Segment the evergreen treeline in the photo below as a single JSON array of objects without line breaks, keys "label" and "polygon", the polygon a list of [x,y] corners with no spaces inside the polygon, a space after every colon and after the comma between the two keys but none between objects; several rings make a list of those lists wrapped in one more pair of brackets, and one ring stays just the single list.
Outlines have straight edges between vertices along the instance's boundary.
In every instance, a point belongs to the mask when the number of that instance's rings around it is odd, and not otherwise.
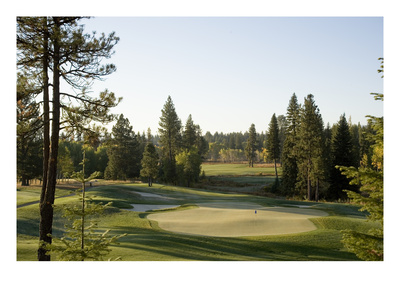
[{"label": "evergreen treeline", "polygon": [[[337,124],[324,126],[322,116],[312,94],[308,95],[300,105],[294,93],[289,102],[286,115],[273,115],[266,132],[257,133],[253,123],[247,132],[234,132],[225,134],[220,132],[202,134],[200,126],[195,124],[190,114],[184,126],[176,113],[171,97],[168,98],[161,112],[158,136],[153,136],[149,128],[147,133],[135,133],[129,120],[121,113],[110,134],[106,133],[90,139],[83,134],[71,137],[64,134],[60,135],[57,179],[69,178],[72,172],[77,172],[80,168],[79,164],[82,159],[82,151],[85,150],[87,159],[86,172],[87,176],[96,171],[100,172],[100,178],[115,180],[124,180],[138,178],[148,181],[150,186],[156,180],[172,184],[189,185],[199,180],[202,161],[239,162],[247,161],[250,167],[259,162],[272,162],[275,166],[275,174],[278,179],[277,164],[282,165],[282,176],[273,189],[288,197],[313,200],[326,199],[347,199],[347,194],[342,190],[355,190],[356,186],[349,186],[349,180],[334,166],[372,166],[371,139],[366,137],[375,134],[371,124],[363,126],[351,123],[343,113]],[[18,141],[17,145],[18,165],[18,177],[24,185],[29,184],[29,179],[40,178],[41,170],[41,154],[40,130],[35,128],[36,108],[21,90],[17,107],[18,123]],[[30,135],[25,133],[33,131]]]},{"label": "evergreen treeline", "polygon": [[321,198],[333,200],[344,200],[348,198],[344,190],[353,190],[358,187],[348,185],[349,181],[336,167],[337,165],[358,167],[362,164],[371,167],[372,160],[371,143],[368,137],[374,131],[370,124],[364,126],[349,123],[343,113],[338,122],[330,128],[329,122],[325,128],[318,106],[311,94],[306,97],[303,104],[298,103],[297,97],[294,93],[288,105],[286,118],[287,123],[281,157],[282,169],[282,174],[280,191],[286,196],[317,201]]},{"label": "evergreen treeline", "polygon": [[[58,180],[70,178],[71,174],[80,170],[83,150],[86,156],[85,177],[96,171],[100,172],[99,178],[114,180],[124,180],[141,178],[148,181],[150,186],[155,178],[163,182],[190,186],[194,182],[199,180],[202,162],[206,157],[209,146],[202,134],[200,126],[194,123],[191,114],[183,127],[177,115],[171,97],[168,97],[161,114],[159,125],[159,135],[153,136],[149,128],[147,133],[135,133],[128,118],[121,114],[112,129],[111,134],[107,133],[97,135],[96,138],[84,134],[72,135],[63,134],[60,136],[57,166],[57,176]],[[37,108],[29,104],[29,98],[22,95],[16,95],[21,99],[17,106],[17,151],[18,169],[17,176],[23,185],[29,185],[29,180],[36,179],[42,180],[41,175],[42,161],[40,155],[42,146],[39,130],[32,130],[34,120],[38,117],[31,112],[25,112]],[[27,115],[33,116],[28,118]]]}]

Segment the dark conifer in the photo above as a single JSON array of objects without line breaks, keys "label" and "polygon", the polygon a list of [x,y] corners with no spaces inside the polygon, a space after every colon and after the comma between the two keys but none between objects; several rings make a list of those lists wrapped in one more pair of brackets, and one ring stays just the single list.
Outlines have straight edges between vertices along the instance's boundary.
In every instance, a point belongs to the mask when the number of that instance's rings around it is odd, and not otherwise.
[{"label": "dark conifer", "polygon": [[274,113],[269,124],[269,128],[267,138],[267,149],[269,157],[274,163],[275,173],[275,177],[278,178],[277,165],[277,161],[280,157],[280,148],[279,129],[277,119],[275,114]]},{"label": "dark conifer", "polygon": [[254,123],[253,125],[252,123],[249,129],[249,138],[248,138],[246,147],[245,152],[249,163],[249,167],[253,167],[255,159],[255,152],[257,149],[257,144],[258,146],[256,135],[256,131]]},{"label": "dark conifer", "polygon": [[319,189],[321,182],[324,177],[324,169],[323,150],[324,146],[323,133],[323,124],[319,109],[315,103],[313,95],[309,94],[304,100],[304,104],[300,111],[300,125],[298,133],[299,138],[295,148],[297,152],[299,173],[298,174],[297,187],[301,194],[305,194],[307,200],[311,200],[313,186],[315,191],[315,200],[318,201],[319,195]]},{"label": "dark conifer", "polygon": [[347,190],[351,189],[350,187],[349,180],[345,176],[340,173],[342,172],[335,167],[338,165],[347,167],[356,165],[356,162],[354,161],[353,146],[352,139],[348,123],[344,114],[340,117],[335,134],[332,139],[331,151],[332,157],[332,162],[330,170],[330,177],[329,179],[330,183],[329,194],[331,198],[335,200],[347,198],[347,193],[343,190]]},{"label": "dark conifer", "polygon": [[300,121],[300,106],[298,103],[297,98],[295,94],[293,94],[288,105],[286,119],[287,123],[286,132],[286,136],[283,144],[282,155],[282,190],[284,194],[293,196],[295,193],[295,187],[297,179],[298,172],[296,146],[298,137],[297,134],[299,129]]},{"label": "dark conifer", "polygon": [[121,114],[117,122],[112,129],[113,138],[109,141],[109,145],[107,152],[109,159],[107,167],[105,171],[105,178],[115,180],[124,180],[139,176],[140,168],[139,145],[137,138],[128,119]]},{"label": "dark conifer", "polygon": [[162,114],[159,122],[159,126],[160,143],[162,147],[163,159],[163,168],[164,180],[167,182],[176,184],[177,180],[176,166],[176,162],[175,157],[178,153],[181,147],[182,142],[181,127],[182,127],[181,122],[175,110],[175,107],[172,100],[170,96],[169,96],[162,110]]}]

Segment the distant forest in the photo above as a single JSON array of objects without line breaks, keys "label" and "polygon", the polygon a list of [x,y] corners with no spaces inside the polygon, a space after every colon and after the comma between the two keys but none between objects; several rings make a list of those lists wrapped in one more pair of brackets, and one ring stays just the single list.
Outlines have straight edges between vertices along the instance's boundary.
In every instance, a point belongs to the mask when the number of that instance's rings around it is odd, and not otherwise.
[{"label": "distant forest", "polygon": [[[250,168],[257,163],[269,162],[274,164],[276,179],[272,190],[283,195],[311,200],[328,199],[343,199],[347,197],[345,190],[357,189],[357,185],[350,186],[348,180],[336,166],[383,170],[383,148],[376,141],[384,138],[380,136],[382,118],[368,118],[368,125],[353,124],[343,115],[338,117],[337,123],[325,125],[313,95],[309,94],[300,102],[294,93],[289,100],[286,115],[272,115],[269,124],[264,128],[257,128],[252,124],[241,132],[221,133],[204,133],[189,114],[184,125],[176,112],[172,97],[168,97],[162,109],[157,134],[153,135],[150,130],[146,132],[135,132],[128,119],[122,114],[118,116],[111,113],[111,109],[119,104],[122,99],[106,89],[95,98],[89,94],[93,81],[107,77],[116,71],[116,66],[112,64],[101,65],[102,58],[110,58],[119,39],[114,32],[97,37],[83,34],[77,23],[82,17],[22,17],[17,19],[17,159],[17,181],[26,186],[35,178],[43,181],[41,200],[44,214],[52,215],[52,208],[46,205],[54,203],[55,182],[72,177],[73,173],[82,170],[80,165],[84,152],[86,158],[85,169],[86,177],[97,170],[101,178],[113,180],[126,180],[131,179],[147,181],[151,187],[153,180],[170,184],[192,186],[208,175],[201,171],[201,165],[204,161],[227,163],[247,162]],[[102,126],[116,121],[110,133]],[[73,94],[60,83],[81,93]],[[383,100],[383,95],[375,94],[377,100]],[[378,72],[383,72],[383,58],[382,65]],[[278,166],[281,174],[278,178]]]},{"label": "distant forest", "polygon": [[[73,172],[79,172],[84,150],[87,160],[85,171],[87,176],[96,171],[101,172],[101,178],[125,180],[130,179],[141,179],[146,182],[148,176],[140,176],[146,147],[150,143],[154,145],[158,168],[151,178],[175,184],[190,185],[198,181],[201,174],[201,162],[246,163],[250,160],[254,163],[270,163],[275,162],[282,167],[283,175],[279,180],[280,192],[287,195],[304,194],[307,188],[307,180],[299,175],[309,172],[318,182],[318,191],[312,193],[311,198],[343,198],[347,196],[341,191],[344,185],[349,188],[348,181],[335,188],[337,178],[343,178],[334,167],[335,165],[360,166],[373,166],[373,150],[370,136],[375,134],[371,121],[367,125],[353,124],[342,115],[337,123],[324,127],[321,116],[312,95],[308,95],[302,106],[298,102],[294,93],[288,104],[288,111],[286,115],[272,116],[269,126],[265,131],[257,132],[253,124],[247,131],[226,133],[220,132],[203,134],[199,125],[195,125],[190,115],[184,127],[179,118],[175,116],[177,122],[176,139],[159,134],[153,135],[150,130],[141,133],[134,131],[128,119],[121,114],[111,133],[104,131],[86,136],[84,132],[71,134],[64,132],[60,134],[57,174],[58,180],[69,179]],[[32,109],[30,100],[18,101],[17,113],[18,117],[17,176],[22,185],[29,185],[30,180],[37,179],[41,180],[42,172],[42,134],[40,129],[29,135],[24,134],[24,128],[34,127],[35,114],[30,114],[30,119],[26,120],[27,110]],[[177,172],[176,159],[178,154],[185,150],[188,156],[191,148],[195,148],[198,163],[188,167],[186,176]],[[170,114],[176,114],[172,99],[169,97],[163,109],[164,119],[168,120]],[[169,145],[174,152],[174,157],[165,160],[165,145]],[[170,130],[171,124],[160,121],[160,133]],[[272,140],[276,141],[277,155],[271,152]],[[313,144],[309,150],[303,143],[308,142]],[[196,174],[188,175],[196,169]],[[254,146],[249,150],[250,143]]]}]

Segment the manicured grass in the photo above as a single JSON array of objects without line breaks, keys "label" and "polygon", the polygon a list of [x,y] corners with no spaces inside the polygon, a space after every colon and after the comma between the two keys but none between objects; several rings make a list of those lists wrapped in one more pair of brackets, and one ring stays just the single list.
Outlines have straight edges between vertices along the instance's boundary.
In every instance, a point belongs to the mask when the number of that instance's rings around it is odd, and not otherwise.
[{"label": "manicured grass", "polygon": [[[301,202],[239,194],[213,192],[201,190],[167,186],[155,184],[151,189],[144,184],[125,184],[98,187],[87,192],[88,196],[95,196],[95,201],[104,202],[111,201],[113,205],[106,210],[107,214],[99,219],[99,226],[101,230],[111,229],[110,234],[128,233],[126,237],[120,238],[120,244],[112,247],[111,258],[121,256],[122,260],[153,261],[166,260],[170,261],[185,260],[358,260],[355,255],[346,251],[341,242],[341,229],[370,228],[373,224],[365,222],[357,206],[345,204],[328,204],[309,202]],[[190,208],[198,203],[221,201],[238,202],[250,201],[263,206],[308,205],[315,205],[314,208],[328,212],[331,216],[311,219],[319,229],[304,233],[267,236],[237,237],[209,237],[174,233],[162,230],[155,221],[151,221],[146,217],[153,212],[136,212],[123,210],[133,203],[161,204],[166,202],[175,204],[186,205]],[[36,260],[39,214],[37,205],[29,205],[17,209],[17,260]],[[60,237],[64,228],[64,221],[61,217],[62,211],[61,204],[71,205],[78,202],[76,196],[56,199],[53,234]],[[152,193],[164,196],[168,199],[143,197],[137,192]]]},{"label": "manicured grass", "polygon": [[[226,163],[216,164],[208,164],[204,163],[206,164],[202,164],[202,169],[205,173],[206,176],[224,176],[228,175],[233,176],[244,176],[249,175],[253,176],[260,175],[274,175],[275,173],[274,167],[270,165],[259,164],[255,164],[253,168],[249,167],[248,164],[230,164]],[[280,173],[282,168],[278,168],[278,176]]]},{"label": "manicured grass", "polygon": [[[18,187],[17,192],[18,193],[17,200],[17,206],[28,203],[33,202],[38,202],[40,198],[41,189],[42,188],[37,186],[33,186],[31,187]],[[58,188],[57,187],[55,197],[60,197],[67,196],[73,192],[74,191],[63,189]]]},{"label": "manicured grass", "polygon": [[[251,168],[245,163],[230,164],[228,163],[208,164],[206,163],[201,166],[205,173],[207,180],[202,182],[200,185],[202,188],[223,191],[228,191],[237,193],[256,194],[265,194],[265,186],[271,186],[275,181],[275,170],[272,164],[255,164],[253,168]],[[278,175],[281,176],[281,168],[278,166]]]}]

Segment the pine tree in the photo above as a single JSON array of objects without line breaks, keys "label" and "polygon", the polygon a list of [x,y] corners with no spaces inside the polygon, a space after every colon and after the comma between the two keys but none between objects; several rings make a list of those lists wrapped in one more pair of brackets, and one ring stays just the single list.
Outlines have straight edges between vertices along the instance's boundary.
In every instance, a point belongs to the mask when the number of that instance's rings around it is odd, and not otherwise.
[{"label": "pine tree", "polygon": [[287,117],[283,115],[279,115],[278,114],[277,119],[279,134],[279,140],[280,154],[279,161],[282,162],[282,155],[283,145],[286,138],[286,129],[288,124],[286,118]]},{"label": "pine tree", "polygon": [[72,206],[63,205],[64,211],[64,216],[70,222],[65,225],[67,230],[63,237],[59,239],[59,243],[44,243],[43,247],[48,251],[48,254],[55,254],[59,260],[66,261],[103,260],[105,256],[110,252],[109,246],[112,244],[117,244],[117,240],[127,234],[118,235],[110,237],[108,234],[110,229],[100,234],[96,232],[97,224],[95,217],[103,214],[105,209],[112,204],[110,202],[105,205],[93,203],[91,198],[87,197],[85,192],[85,188],[86,183],[98,177],[101,173],[95,172],[85,179],[85,165],[87,161],[83,152],[82,171],[73,174],[73,178],[82,184],[82,191],[80,199],[82,203],[80,207],[76,205]]},{"label": "pine tree", "polygon": [[149,142],[146,146],[141,163],[142,167],[140,174],[142,177],[146,177],[148,180],[148,186],[151,187],[152,185],[153,180],[157,177],[159,171],[158,168],[158,164],[159,158],[153,143]]},{"label": "pine tree", "polygon": [[[384,257],[383,232],[383,223],[384,205],[383,201],[384,187],[383,181],[384,175],[383,165],[384,155],[384,121],[383,117],[378,117],[368,116],[368,123],[374,131],[366,136],[372,142],[371,149],[373,153],[371,165],[365,164],[361,164],[360,168],[352,167],[338,166],[343,175],[350,179],[350,184],[359,185],[361,189],[359,193],[349,190],[346,191],[350,199],[362,205],[361,211],[368,211],[368,220],[378,222],[380,227],[376,229],[370,229],[367,233],[348,230],[344,231],[342,243],[360,258],[364,260],[373,260],[382,261]],[[380,93],[371,93],[376,100],[383,101],[385,96]],[[377,72],[383,72],[383,58],[379,58],[382,62],[381,68]]]},{"label": "pine tree", "polygon": [[42,170],[42,162],[41,160],[43,156],[41,152],[42,148],[42,132],[41,127],[42,123],[39,116],[40,112],[39,104],[33,102],[34,88],[26,77],[21,74],[18,74],[17,81],[17,176],[21,181],[21,185],[25,186],[29,185],[29,180],[40,177]]},{"label": "pine tree", "polygon": [[159,125],[160,145],[161,143],[163,158],[162,158],[164,177],[165,181],[171,183],[176,183],[177,178],[176,167],[176,163],[175,156],[179,151],[181,147],[182,140],[181,133],[181,121],[178,116],[175,110],[175,107],[170,96],[169,96],[162,110],[162,114],[160,118]]},{"label": "pine tree", "polygon": [[115,180],[124,180],[139,176],[140,170],[139,144],[136,136],[128,119],[121,114],[116,124],[113,126],[112,131],[113,138],[108,142],[109,146],[107,152],[109,159],[107,167],[105,171],[105,178]]},{"label": "pine tree", "polygon": [[340,117],[335,134],[332,140],[332,153],[331,151],[332,159],[332,164],[330,168],[330,183],[329,194],[331,198],[335,200],[340,199],[344,199],[348,196],[344,190],[349,190],[350,188],[349,180],[336,168],[337,165],[344,166],[355,166],[354,158],[353,147],[352,139],[348,123],[344,114]]},{"label": "pine tree", "polygon": [[185,129],[183,132],[182,141],[183,139],[183,148],[187,149],[187,150],[194,146],[196,142],[196,126],[193,121],[191,114],[190,114],[187,120],[185,125]]},{"label": "pine tree", "polygon": [[255,152],[257,149],[258,144],[257,139],[256,131],[254,123],[253,125],[252,123],[249,129],[249,138],[248,138],[246,147],[245,152],[249,163],[249,167],[253,167],[255,159]]},{"label": "pine tree", "polygon": [[323,144],[323,125],[322,118],[320,114],[318,106],[315,104],[313,95],[309,94],[304,100],[304,104],[300,111],[300,124],[298,133],[299,137],[297,145],[295,146],[298,157],[298,166],[299,170],[297,183],[296,186],[301,194],[306,193],[306,200],[312,200],[312,187],[314,184],[315,194],[315,200],[318,201],[319,195],[319,186],[321,181],[324,177]]},{"label": "pine tree", "polygon": [[195,147],[197,148],[198,152],[198,153],[202,159],[205,159],[208,153],[209,149],[209,144],[203,136],[202,133],[202,131],[199,125],[195,125],[195,137],[196,135],[195,142]]},{"label": "pine tree", "polygon": [[[113,64],[102,65],[102,60],[111,56],[113,47],[119,40],[113,32],[107,38],[104,34],[100,37],[83,33],[83,27],[77,23],[82,17],[17,17],[17,65],[27,73],[31,74],[43,91],[43,180],[40,206],[39,241],[51,243],[51,237],[53,218],[53,208],[57,175],[57,164],[60,130],[63,125],[65,131],[91,132],[90,124],[92,120],[104,123],[114,120],[109,110],[118,104],[121,99],[116,99],[115,95],[107,90],[101,93],[98,98],[90,97],[89,92],[94,80],[101,79],[117,70]],[[39,246],[38,253],[38,260],[50,260],[44,249]],[[49,92],[50,80],[49,75],[51,69],[52,75],[52,100],[50,109]],[[67,88],[63,93],[62,88],[62,82],[66,83]]]},{"label": "pine tree", "polygon": [[277,119],[275,113],[274,113],[269,124],[269,128],[267,138],[267,149],[270,160],[271,158],[274,162],[275,174],[276,179],[278,178],[277,165],[277,161],[280,157],[280,152],[281,154],[280,148],[279,129]]},{"label": "pine tree", "polygon": [[293,196],[295,193],[295,187],[297,180],[298,172],[296,146],[298,142],[298,134],[300,123],[300,106],[297,101],[297,97],[294,93],[290,100],[287,110],[286,121],[287,119],[286,136],[283,144],[282,155],[282,190],[284,194]]}]

